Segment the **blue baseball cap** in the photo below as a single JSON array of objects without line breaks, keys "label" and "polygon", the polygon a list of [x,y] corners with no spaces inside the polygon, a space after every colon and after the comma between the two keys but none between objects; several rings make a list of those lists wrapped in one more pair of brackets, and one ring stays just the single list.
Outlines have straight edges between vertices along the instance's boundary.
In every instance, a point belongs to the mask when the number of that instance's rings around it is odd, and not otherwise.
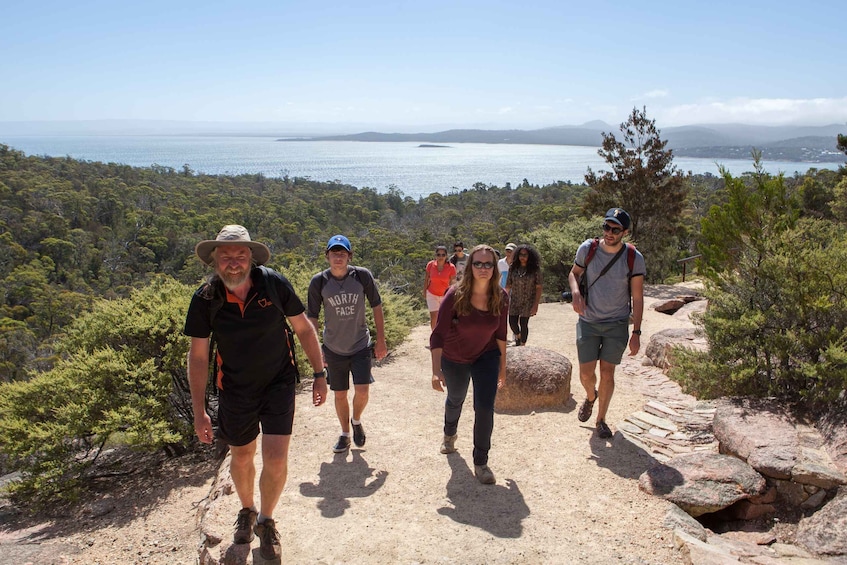
[{"label": "blue baseball cap", "polygon": [[348,238],[342,235],[336,235],[329,239],[326,248],[327,251],[335,247],[340,247],[344,248],[347,252],[352,252],[351,244]]}]

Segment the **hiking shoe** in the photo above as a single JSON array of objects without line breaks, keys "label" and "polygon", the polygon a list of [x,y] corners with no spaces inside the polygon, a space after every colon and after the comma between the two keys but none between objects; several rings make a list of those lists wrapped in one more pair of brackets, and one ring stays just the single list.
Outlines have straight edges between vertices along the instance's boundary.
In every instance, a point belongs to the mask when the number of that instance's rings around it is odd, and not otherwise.
[{"label": "hiking shoe", "polygon": [[351,442],[350,437],[341,435],[335,445],[334,444],[333,451],[336,453],[342,453],[348,450],[350,447]]},{"label": "hiking shoe", "polygon": [[254,538],[253,528],[257,519],[258,513],[250,508],[242,508],[239,512],[235,524],[235,530],[233,540],[235,544],[239,544],[250,543]]},{"label": "hiking shoe", "polygon": [[590,417],[593,411],[593,405],[597,398],[597,391],[595,388],[595,400],[588,400],[587,397],[581,405],[578,412],[578,420],[581,422],[586,422]]},{"label": "hiking shoe", "polygon": [[440,450],[440,454],[448,454],[456,452],[455,443],[457,438],[457,434],[451,435],[453,436],[444,435],[443,440]]},{"label": "hiking shoe", "polygon": [[366,435],[364,430],[362,424],[353,424],[352,419],[351,420],[351,424],[353,432],[353,440],[356,446],[361,447],[365,445],[366,439]]},{"label": "hiking shoe", "polygon": [[496,480],[494,475],[490,468],[486,465],[475,465],[475,469],[474,473],[479,482],[483,484],[495,484]]},{"label": "hiking shoe", "polygon": [[596,429],[599,437],[605,439],[612,438],[613,434],[607,424],[603,420],[599,420],[596,425]]},{"label": "hiking shoe", "polygon": [[263,522],[257,523],[254,528],[255,534],[260,538],[260,554],[266,560],[278,560],[281,555],[281,549],[279,535],[275,527],[274,519],[267,519]]}]

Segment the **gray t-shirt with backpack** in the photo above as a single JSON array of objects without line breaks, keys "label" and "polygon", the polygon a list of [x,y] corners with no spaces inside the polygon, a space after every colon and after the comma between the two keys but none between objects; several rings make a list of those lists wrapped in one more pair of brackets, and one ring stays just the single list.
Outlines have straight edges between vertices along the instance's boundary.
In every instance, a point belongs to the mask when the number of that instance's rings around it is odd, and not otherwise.
[{"label": "gray t-shirt with backpack", "polygon": [[[588,265],[585,274],[589,288],[587,305],[584,314],[579,317],[588,323],[604,323],[628,320],[631,313],[631,297],[629,283],[629,270],[626,247],[621,255],[603,276],[598,278],[601,272],[614,258],[616,253],[605,252],[602,245],[598,245],[595,253]],[[577,250],[574,264],[583,268],[593,239],[587,239]],[[636,249],[632,272],[632,276],[646,276],[646,267],[643,255]]]},{"label": "gray t-shirt with backpack", "polygon": [[352,355],[368,347],[370,340],[370,333],[366,320],[366,299],[372,308],[381,305],[381,298],[372,274],[367,268],[348,266],[347,274],[341,279],[335,278],[329,268],[313,276],[309,285],[307,307],[308,318],[318,319],[322,306],[324,310],[323,344],[332,352],[343,356]]}]

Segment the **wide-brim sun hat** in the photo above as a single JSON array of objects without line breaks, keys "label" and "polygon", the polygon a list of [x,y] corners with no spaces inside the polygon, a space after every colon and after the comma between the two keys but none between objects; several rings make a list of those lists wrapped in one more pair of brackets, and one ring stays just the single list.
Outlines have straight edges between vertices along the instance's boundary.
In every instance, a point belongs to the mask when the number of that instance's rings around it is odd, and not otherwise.
[{"label": "wide-brim sun hat", "polygon": [[246,246],[252,250],[252,258],[256,265],[264,265],[270,258],[270,250],[266,245],[251,240],[248,230],[244,227],[240,225],[226,225],[220,231],[215,240],[208,240],[200,241],[195,247],[195,252],[199,259],[208,265],[212,265],[213,261],[211,255],[212,251],[216,248],[223,245],[241,245]]}]

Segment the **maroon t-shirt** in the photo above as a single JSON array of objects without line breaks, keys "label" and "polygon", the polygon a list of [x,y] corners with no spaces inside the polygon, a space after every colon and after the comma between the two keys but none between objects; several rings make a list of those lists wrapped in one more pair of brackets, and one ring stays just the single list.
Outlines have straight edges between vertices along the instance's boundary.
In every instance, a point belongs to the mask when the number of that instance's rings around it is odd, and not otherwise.
[{"label": "maroon t-shirt", "polygon": [[442,356],[453,362],[463,364],[471,364],[485,352],[498,348],[497,340],[506,341],[508,325],[508,296],[502,288],[496,289],[504,294],[500,314],[496,316],[488,312],[473,309],[469,315],[459,316],[454,310],[455,287],[451,287],[447,292],[439,308],[438,320],[430,338],[430,349],[442,348]]}]

